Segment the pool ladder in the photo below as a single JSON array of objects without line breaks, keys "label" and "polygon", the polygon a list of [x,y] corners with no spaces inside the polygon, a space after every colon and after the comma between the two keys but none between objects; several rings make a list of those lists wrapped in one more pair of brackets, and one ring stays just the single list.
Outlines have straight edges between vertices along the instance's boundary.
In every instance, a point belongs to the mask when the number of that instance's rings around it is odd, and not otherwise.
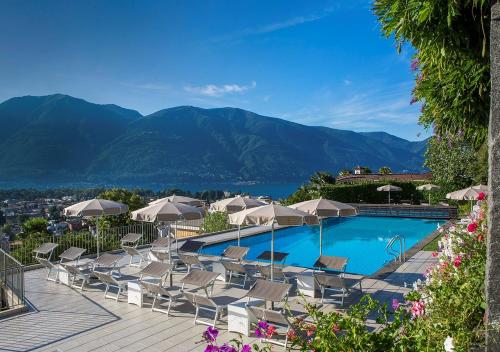
[{"label": "pool ladder", "polygon": [[[398,261],[402,263],[406,261],[406,241],[404,236],[396,235],[389,240],[386,246],[386,252],[390,255],[394,257],[394,261]],[[397,244],[395,243],[399,243],[399,250],[394,248],[394,244]]]}]

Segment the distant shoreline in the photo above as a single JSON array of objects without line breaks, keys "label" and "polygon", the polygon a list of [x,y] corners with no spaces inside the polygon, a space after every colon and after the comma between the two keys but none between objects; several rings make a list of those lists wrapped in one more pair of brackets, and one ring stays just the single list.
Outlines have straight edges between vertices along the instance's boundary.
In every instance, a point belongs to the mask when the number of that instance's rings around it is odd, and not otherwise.
[{"label": "distant shoreline", "polygon": [[79,189],[102,188],[115,188],[138,189],[157,191],[172,189],[194,192],[213,190],[248,193],[253,196],[258,196],[263,195],[270,196],[274,199],[286,198],[305,182],[271,182],[267,183],[251,181],[241,181],[243,182],[225,183],[169,183],[161,184],[157,183],[129,184],[111,183],[101,184],[82,182],[68,183],[64,182],[60,183],[44,183],[18,182],[0,182],[0,190],[10,190],[33,189],[41,191],[55,189]]}]

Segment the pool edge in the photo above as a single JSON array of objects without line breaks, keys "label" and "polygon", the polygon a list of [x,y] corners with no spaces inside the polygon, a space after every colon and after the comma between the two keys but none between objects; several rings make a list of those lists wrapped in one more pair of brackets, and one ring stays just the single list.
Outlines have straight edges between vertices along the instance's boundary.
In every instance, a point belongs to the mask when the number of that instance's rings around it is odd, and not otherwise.
[{"label": "pool edge", "polygon": [[[440,235],[440,229],[449,227],[455,222],[451,219],[447,221],[441,227],[435,230],[404,252],[406,258],[410,258],[420,251],[429,243],[433,240]],[[366,276],[368,278],[374,279],[378,279],[382,280],[395,271],[408,260],[403,261],[405,262],[399,262],[393,261],[385,265],[373,274]]]}]

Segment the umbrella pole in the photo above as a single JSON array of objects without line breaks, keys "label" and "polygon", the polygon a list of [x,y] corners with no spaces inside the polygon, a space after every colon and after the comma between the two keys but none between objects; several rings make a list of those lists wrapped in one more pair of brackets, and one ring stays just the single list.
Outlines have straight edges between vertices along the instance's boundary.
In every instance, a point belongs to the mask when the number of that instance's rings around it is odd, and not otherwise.
[{"label": "umbrella pole", "polygon": [[240,245],[240,235],[241,225],[238,224],[238,236],[237,243],[239,247]]},{"label": "umbrella pole", "polygon": [[274,221],[271,226],[271,282],[275,281],[274,280]]},{"label": "umbrella pole", "polygon": [[429,205],[431,205],[431,194],[429,191]]},{"label": "umbrella pole", "polygon": [[177,237],[178,223],[176,219],[175,224],[175,234],[176,248],[177,253],[178,251],[178,239]]},{"label": "umbrella pole", "polygon": [[171,244],[171,225],[169,221],[168,230],[168,246],[169,260],[169,264],[172,264]]},{"label": "umbrella pole", "polygon": [[390,205],[391,204],[390,191],[389,189],[388,196],[388,204]]},{"label": "umbrella pole", "polygon": [[321,218],[319,222],[320,232],[320,257],[322,254],[322,220]]},{"label": "umbrella pole", "polygon": [[97,257],[98,259],[100,255],[99,248],[99,216],[97,216],[96,221],[96,233],[97,249]]}]

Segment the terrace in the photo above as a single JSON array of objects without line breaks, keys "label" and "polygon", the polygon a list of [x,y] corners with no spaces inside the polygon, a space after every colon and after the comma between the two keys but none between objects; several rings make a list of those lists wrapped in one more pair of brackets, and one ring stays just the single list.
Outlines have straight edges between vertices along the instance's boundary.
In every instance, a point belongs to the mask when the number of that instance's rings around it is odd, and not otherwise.
[{"label": "terrace", "polygon": [[[36,269],[25,272],[25,295],[28,311],[24,314],[0,320],[0,350],[5,351],[148,351],[175,350],[179,351],[204,350],[204,344],[197,344],[206,326],[193,324],[195,310],[193,306],[186,301],[180,301],[177,305],[173,305],[170,317],[160,313],[151,311],[148,299],[142,308],[127,303],[125,298],[119,301],[104,298],[102,285],[96,282],[91,283],[83,292],[59,283],[47,281],[45,269]],[[383,302],[389,302],[394,298],[401,299],[403,295],[409,291],[413,282],[435,261],[430,252],[419,251],[392,273],[374,277],[366,277],[363,281],[363,292]],[[332,302],[339,298],[334,295],[327,298],[321,308],[322,311],[343,311],[359,300],[360,294],[355,291],[348,295],[344,307]],[[243,298],[248,290],[216,281],[214,289],[214,296],[221,293],[234,298]],[[297,296],[296,281],[292,280],[293,286],[288,300],[292,311],[303,312],[302,297]],[[228,331],[227,315],[223,315],[217,326],[221,331],[220,341],[228,341],[239,335]],[[207,243],[218,242],[236,237],[236,230],[203,238]],[[141,268],[128,268],[128,257],[124,255],[118,264],[122,268],[122,274],[136,274]],[[242,235],[247,236],[268,230],[267,226],[242,229]],[[174,270],[173,279],[174,285],[178,285],[185,272]],[[305,268],[286,267],[285,270],[297,274]],[[255,336],[244,337],[245,342],[258,342]],[[202,255],[201,260],[216,260],[217,258]],[[319,298],[308,299],[309,302],[321,303]],[[370,321],[370,326],[377,327],[374,321]],[[278,346],[272,350],[281,350]],[[143,253],[149,250],[144,248]]]}]

